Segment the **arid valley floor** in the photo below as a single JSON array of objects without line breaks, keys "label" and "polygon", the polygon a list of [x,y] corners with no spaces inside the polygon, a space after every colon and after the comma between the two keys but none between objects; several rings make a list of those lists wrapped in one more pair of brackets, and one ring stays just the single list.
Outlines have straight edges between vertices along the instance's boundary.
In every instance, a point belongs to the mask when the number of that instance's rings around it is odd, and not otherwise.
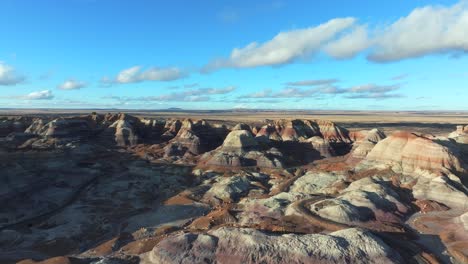
[{"label": "arid valley floor", "polygon": [[0,116],[0,263],[43,264],[225,263],[468,263],[468,112],[252,111],[156,111],[60,110],[20,110],[2,109]]}]

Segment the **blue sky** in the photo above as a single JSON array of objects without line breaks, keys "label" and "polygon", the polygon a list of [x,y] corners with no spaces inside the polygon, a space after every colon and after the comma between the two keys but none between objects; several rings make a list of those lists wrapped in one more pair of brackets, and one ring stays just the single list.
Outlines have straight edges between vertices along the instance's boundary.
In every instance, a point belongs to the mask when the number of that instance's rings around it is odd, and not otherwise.
[{"label": "blue sky", "polygon": [[176,1],[54,0],[1,0],[0,8],[0,107],[13,107],[162,109],[172,107],[188,109],[221,109],[244,108],[271,109],[414,110],[468,110],[467,98],[468,70],[468,1],[425,1],[421,0],[367,1],[202,1]]}]

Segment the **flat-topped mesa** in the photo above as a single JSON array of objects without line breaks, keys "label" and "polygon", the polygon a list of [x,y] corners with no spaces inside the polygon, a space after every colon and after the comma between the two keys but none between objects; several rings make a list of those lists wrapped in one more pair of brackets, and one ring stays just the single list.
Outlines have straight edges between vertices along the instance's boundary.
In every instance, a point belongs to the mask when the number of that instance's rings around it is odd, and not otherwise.
[{"label": "flat-topped mesa", "polygon": [[466,173],[465,166],[459,157],[458,149],[448,141],[442,141],[436,138],[431,138],[409,132],[401,131],[397,131],[383,140],[379,141],[371,151],[367,155],[363,163],[368,163],[385,164],[389,165],[396,171],[405,174],[411,173],[417,170],[427,171],[431,173],[439,174],[454,173]]}]

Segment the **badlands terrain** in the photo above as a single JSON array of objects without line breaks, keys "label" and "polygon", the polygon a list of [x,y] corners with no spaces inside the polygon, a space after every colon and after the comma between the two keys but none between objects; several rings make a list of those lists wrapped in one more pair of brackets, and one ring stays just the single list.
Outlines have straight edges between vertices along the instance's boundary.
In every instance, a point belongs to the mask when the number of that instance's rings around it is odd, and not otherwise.
[{"label": "badlands terrain", "polygon": [[368,113],[364,112],[282,112],[264,111],[134,112],[122,113],[102,111],[21,111],[1,110],[0,118],[0,263],[43,264],[224,263],[468,263],[468,117],[467,113],[397,112]]}]

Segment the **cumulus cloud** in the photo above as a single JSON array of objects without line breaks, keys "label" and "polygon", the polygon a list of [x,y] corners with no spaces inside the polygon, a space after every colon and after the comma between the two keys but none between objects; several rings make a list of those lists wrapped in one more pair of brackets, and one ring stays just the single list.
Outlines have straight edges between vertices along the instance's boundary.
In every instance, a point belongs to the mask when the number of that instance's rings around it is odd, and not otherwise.
[{"label": "cumulus cloud", "polygon": [[349,17],[347,18],[336,18],[318,26],[284,32],[279,33],[272,39],[264,43],[253,42],[244,47],[233,49],[229,58],[215,60],[205,66],[204,70],[209,71],[225,67],[243,68],[272,65],[279,65],[289,63],[295,60],[309,56],[319,50],[322,45],[344,30],[352,26],[355,22],[354,18]]},{"label": "cumulus cloud", "polygon": [[355,18],[336,18],[317,26],[307,28],[281,32],[269,40],[263,43],[253,42],[241,48],[234,48],[229,57],[213,60],[203,68],[201,72],[208,72],[222,68],[243,68],[281,65],[291,63],[303,58],[309,58],[312,54],[322,52],[336,59],[349,59],[361,53],[365,53],[368,60],[375,62],[389,62],[435,54],[448,54],[455,58],[468,53],[468,0],[463,0],[451,6],[437,6],[431,5],[414,9],[410,14],[383,26],[358,24]]},{"label": "cumulus cloud", "polygon": [[371,46],[371,41],[368,37],[368,33],[365,26],[357,26],[350,32],[335,41],[329,43],[324,47],[324,51],[331,56],[338,59],[346,59],[351,58],[355,56],[360,52],[366,49]]},{"label": "cumulus cloud", "polygon": [[401,18],[379,32],[375,40],[375,49],[369,54],[368,59],[372,61],[381,62],[395,61],[403,59],[423,56],[428,54],[441,53],[447,53],[468,52],[468,1],[462,1],[457,4],[448,7],[438,6],[428,6],[415,9],[407,16]]},{"label": "cumulus cloud", "polygon": [[27,79],[25,77],[17,73],[17,72],[13,67],[2,62],[0,62],[0,85],[4,85],[6,86],[19,84]]},{"label": "cumulus cloud", "polygon": [[143,71],[141,66],[136,66],[126,69],[125,69],[118,73],[116,77],[114,78],[103,77],[101,82],[105,84],[119,84],[136,83],[146,81],[171,81],[183,78],[187,75],[180,69],[176,67],[162,68],[158,67],[154,67],[144,70]]},{"label": "cumulus cloud", "polygon": [[42,91],[32,92],[26,95],[15,96],[11,98],[26,100],[50,100],[54,98],[54,97],[53,93],[49,90],[44,90]]},{"label": "cumulus cloud", "polygon": [[61,84],[56,87],[63,90],[74,90],[84,88],[86,85],[86,83],[76,80],[72,79],[68,79],[70,80],[67,80]]},{"label": "cumulus cloud", "polygon": [[286,85],[291,86],[310,86],[325,85],[329,85],[335,83],[339,81],[338,79],[320,79],[316,80],[307,80],[291,82],[287,82]]}]

